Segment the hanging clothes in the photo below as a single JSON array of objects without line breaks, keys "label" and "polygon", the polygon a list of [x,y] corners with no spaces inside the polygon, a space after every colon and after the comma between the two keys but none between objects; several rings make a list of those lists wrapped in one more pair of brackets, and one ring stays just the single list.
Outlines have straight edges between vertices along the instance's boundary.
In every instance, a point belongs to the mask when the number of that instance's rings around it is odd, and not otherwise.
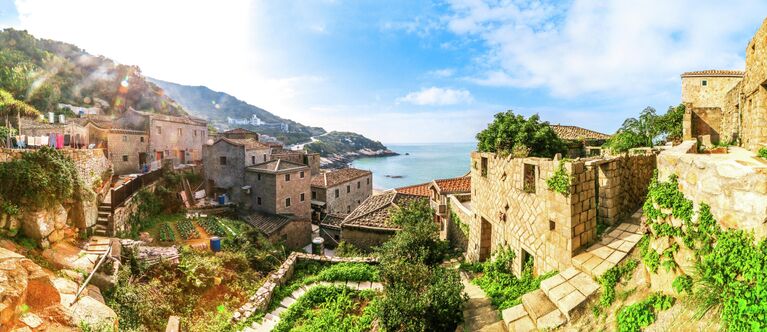
[{"label": "hanging clothes", "polygon": [[36,145],[39,146],[49,146],[49,136],[39,136],[41,137],[36,137]]},{"label": "hanging clothes", "polygon": [[57,133],[56,136],[56,149],[60,149],[64,148],[64,135],[60,133]]},{"label": "hanging clothes", "polygon": [[69,134],[65,134],[64,136],[64,140],[63,142],[64,146],[71,146],[72,142],[71,135]]}]

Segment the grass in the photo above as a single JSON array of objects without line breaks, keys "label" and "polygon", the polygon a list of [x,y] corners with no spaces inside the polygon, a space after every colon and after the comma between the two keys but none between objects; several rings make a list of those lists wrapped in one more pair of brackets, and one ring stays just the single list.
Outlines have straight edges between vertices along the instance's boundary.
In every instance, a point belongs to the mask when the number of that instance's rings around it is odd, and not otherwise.
[{"label": "grass", "polygon": [[371,290],[355,291],[344,287],[324,286],[318,286],[310,290],[281,315],[281,319],[273,331],[281,332],[292,331],[319,331],[336,332],[347,331],[356,332],[367,331],[371,329],[375,314],[375,300],[376,292]]}]

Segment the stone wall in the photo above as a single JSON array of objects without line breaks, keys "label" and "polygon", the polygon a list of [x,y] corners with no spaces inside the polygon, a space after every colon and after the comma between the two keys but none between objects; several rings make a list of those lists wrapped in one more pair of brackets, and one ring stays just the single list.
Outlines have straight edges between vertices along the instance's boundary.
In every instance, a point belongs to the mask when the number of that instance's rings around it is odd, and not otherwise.
[{"label": "stone wall", "polygon": [[371,251],[374,247],[379,246],[388,240],[396,234],[396,230],[392,229],[359,228],[347,225],[342,225],[340,234],[341,240],[354,245],[354,246],[366,251]]},{"label": "stone wall", "polygon": [[[108,133],[107,137],[109,144],[108,152],[109,158],[114,166],[114,173],[120,175],[124,174],[139,173],[141,162],[147,163],[149,159],[148,153],[148,144],[147,140],[148,136],[145,132],[127,131],[115,130]],[[140,156],[143,152],[143,160],[140,160]]]},{"label": "stone wall", "polygon": [[[138,191],[126,199],[123,204],[114,209],[111,222],[107,230],[107,234],[117,234],[130,232],[131,228],[130,217],[136,213],[138,209],[138,201],[134,199],[140,191]],[[149,185],[142,189],[152,192],[156,189],[157,182]]]},{"label": "stone wall", "polygon": [[[448,213],[447,224],[447,239],[450,243],[452,247],[465,252],[468,247],[468,235],[460,226],[462,223],[467,230],[472,221],[474,220],[474,213],[470,209],[463,205],[463,202],[471,199],[471,194],[464,194],[462,195],[448,195],[448,210],[453,213]],[[455,216],[458,220],[454,220]]]},{"label": "stone wall", "polygon": [[[736,86],[741,81],[742,77],[732,76],[706,76],[700,75],[688,76],[682,75],[682,88],[681,97],[682,103],[690,104],[694,107],[700,107],[723,108],[725,102],[726,94]],[[704,80],[707,85],[702,85]]]},{"label": "stone wall", "polygon": [[746,70],[743,79],[742,88],[740,93],[741,99],[740,107],[742,111],[741,146],[756,152],[759,148],[767,147],[767,90],[764,83],[767,82],[767,20],[765,20],[748,45],[746,49]]},{"label": "stone wall", "polygon": [[276,271],[272,272],[267,276],[264,284],[258,289],[254,295],[250,297],[249,301],[234,313],[232,319],[235,323],[246,319],[257,311],[263,311],[267,309],[272,299],[273,293],[276,288],[284,284],[292,278],[296,263],[300,260],[304,260],[333,263],[350,262],[375,264],[377,262],[375,258],[365,257],[359,257],[343,258],[293,252],[280,266]]},{"label": "stone wall", "polygon": [[696,150],[696,141],[686,141],[681,144],[658,155],[658,171],[660,180],[666,180],[673,174],[678,177],[680,191],[697,205],[705,202],[711,206],[711,211],[722,227],[736,229],[753,230],[758,239],[767,237],[767,170],[767,165],[762,161],[756,159],[753,153],[737,147],[730,147],[728,154],[702,154],[690,153]]},{"label": "stone wall", "polygon": [[268,239],[273,243],[283,243],[290,249],[297,250],[303,248],[311,242],[312,231],[311,226],[311,221],[308,219],[298,219],[290,222],[274,233],[270,235]]},{"label": "stone wall", "polygon": [[[570,194],[566,196],[547,189],[546,180],[552,176],[558,167],[559,161],[543,158],[505,158],[492,153],[476,153],[472,154],[472,205],[475,215],[471,222],[467,258],[472,261],[482,261],[490,258],[491,253],[503,248],[510,248],[517,255],[512,267],[516,274],[521,273],[523,260],[530,259],[534,262],[534,273],[539,274],[554,270],[563,270],[569,266],[574,252],[594,241],[596,234],[596,219],[595,172],[586,170],[585,161],[571,161],[563,163],[566,173],[572,176]],[[525,174],[527,170],[533,170],[532,174]]]},{"label": "stone wall", "polygon": [[585,163],[594,169],[598,183],[598,218],[609,225],[614,225],[630,215],[643,204],[651,180],[656,166],[656,154],[648,149],[634,149],[625,155],[606,159],[592,161]]}]

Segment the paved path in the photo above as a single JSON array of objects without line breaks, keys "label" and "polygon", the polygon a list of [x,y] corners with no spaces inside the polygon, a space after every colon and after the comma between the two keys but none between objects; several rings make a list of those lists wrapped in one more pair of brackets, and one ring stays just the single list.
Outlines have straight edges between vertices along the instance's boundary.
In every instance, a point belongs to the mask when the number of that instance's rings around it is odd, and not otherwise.
[{"label": "paved path", "polygon": [[468,295],[469,299],[464,305],[464,312],[463,310],[464,321],[463,325],[459,326],[458,330],[465,331],[504,332],[506,331],[505,325],[501,319],[499,313],[491,303],[491,299],[484,293],[480,287],[471,283],[466,273],[461,271],[461,279],[464,286],[464,292]]},{"label": "paved path", "polygon": [[284,312],[303,295],[312,288],[319,286],[331,286],[346,287],[353,290],[360,290],[373,289],[379,291],[383,291],[383,285],[379,282],[371,282],[367,281],[361,282],[346,281],[326,282],[322,281],[306,285],[300,287],[288,296],[280,300],[279,306],[271,312],[266,314],[260,323],[255,321],[251,326],[247,327],[242,331],[247,332],[266,332],[271,331],[280,322],[280,315]]}]

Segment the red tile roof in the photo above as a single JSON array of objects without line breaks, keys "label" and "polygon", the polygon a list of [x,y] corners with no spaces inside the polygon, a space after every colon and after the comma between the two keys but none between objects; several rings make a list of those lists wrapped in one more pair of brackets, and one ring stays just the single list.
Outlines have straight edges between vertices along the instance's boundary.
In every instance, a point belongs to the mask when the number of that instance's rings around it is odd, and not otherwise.
[{"label": "red tile roof", "polygon": [[682,78],[687,77],[744,77],[744,71],[736,70],[703,70],[701,71],[696,71],[686,72],[680,75]]},{"label": "red tile roof", "polygon": [[392,214],[402,206],[419,199],[424,199],[423,197],[404,194],[394,190],[390,190],[383,193],[369,197],[349,215],[345,218],[341,227],[348,226],[370,228],[390,229],[395,230],[400,227],[392,223],[390,219]]},{"label": "red tile roof", "polygon": [[271,149],[266,145],[261,143],[253,139],[235,139],[223,137],[218,140],[222,140],[234,145],[243,146],[248,150],[255,149]]},{"label": "red tile roof", "polygon": [[328,188],[354,180],[372,174],[370,171],[353,168],[345,168],[319,174],[313,177],[311,187]]},{"label": "red tile roof", "polygon": [[430,196],[429,187],[432,182],[425,183],[419,184],[398,188],[394,189],[394,190],[399,193],[411,195],[428,197]]},{"label": "red tile roof", "polygon": [[461,193],[469,193],[471,190],[471,177],[462,177],[453,178],[445,179],[440,179],[434,180],[435,185],[436,184],[440,194]]},{"label": "red tile roof", "polygon": [[564,140],[577,140],[588,139],[605,140],[610,138],[611,136],[591,130],[575,126],[563,125],[549,125],[559,137]]}]

